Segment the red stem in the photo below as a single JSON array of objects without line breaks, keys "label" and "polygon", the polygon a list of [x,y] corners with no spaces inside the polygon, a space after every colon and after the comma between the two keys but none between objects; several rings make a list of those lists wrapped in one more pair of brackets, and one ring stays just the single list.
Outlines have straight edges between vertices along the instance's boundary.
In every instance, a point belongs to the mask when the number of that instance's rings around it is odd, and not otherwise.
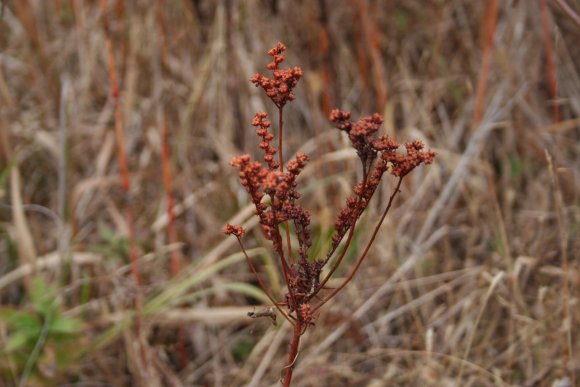
[{"label": "red stem", "polygon": [[550,97],[554,102],[553,107],[554,119],[555,123],[560,121],[560,108],[555,100],[557,97],[558,92],[557,71],[555,61],[556,63],[553,44],[550,32],[550,16],[546,0],[540,0],[541,21],[543,30],[545,54],[546,56],[546,75],[548,79],[548,86]]},{"label": "red stem", "polygon": [[492,56],[493,40],[496,28],[498,8],[498,0],[490,0],[486,8],[483,18],[483,26],[482,31],[483,35],[482,44],[483,48],[482,59],[477,88],[474,111],[474,123],[479,123],[483,116],[485,97]]},{"label": "red stem", "polygon": [[290,386],[293,373],[293,369],[297,359],[299,347],[301,336],[304,332],[304,328],[301,319],[298,319],[295,325],[294,325],[292,341],[291,340],[290,347],[288,357],[288,362],[284,369],[285,371],[283,378],[282,384],[284,387],[288,387]]},{"label": "red stem", "polygon": [[138,253],[133,236],[134,236],[132,211],[129,205],[130,185],[130,181],[127,158],[125,148],[124,126],[120,100],[119,96],[120,92],[113,47],[107,16],[107,0],[101,0],[100,4],[103,15],[102,14],[103,29],[105,33],[105,41],[107,52],[107,62],[109,78],[111,86],[111,95],[114,105],[115,132],[117,145],[118,160],[122,184],[122,188],[126,197],[126,219],[128,227],[128,236],[130,247],[129,257],[131,266],[131,271],[135,282],[139,287],[141,280],[138,265]]},{"label": "red stem", "polygon": [[268,298],[272,303],[289,322],[293,325],[295,325],[291,318],[291,316],[286,313],[279,305],[274,299],[268,290],[268,289],[256,269],[248,255],[242,242],[240,238],[236,237],[247,262],[251,270],[259,284],[262,289]]},{"label": "red stem", "polygon": [[[167,232],[169,241],[172,245],[177,242],[177,236],[175,227],[174,198],[172,192],[173,186],[170,163],[170,151],[168,137],[168,131],[166,123],[165,116],[163,116],[160,131],[161,129],[162,145],[162,167],[165,192],[167,203],[167,213],[168,219]],[[176,276],[181,271],[181,255],[178,249],[171,252],[171,259],[170,266],[172,276]]]},{"label": "red stem", "polygon": [[[283,105],[279,109],[279,147],[278,145],[279,156],[280,172],[284,173],[284,163],[282,147],[283,147]],[[292,251],[290,234],[289,225],[287,220],[284,224],[288,254],[288,259],[292,265],[295,261]]]},{"label": "red stem", "polygon": [[279,249],[278,254],[280,255],[282,266],[284,278],[288,291],[291,300],[294,307],[297,307],[294,291],[290,283],[290,278],[293,277],[292,271],[287,262],[284,254],[282,242],[281,237],[278,232],[279,242],[278,240]]},{"label": "red stem", "polygon": [[403,180],[403,177],[400,177],[396,187],[389,199],[389,202],[373,232],[373,233],[362,254],[359,258],[355,266],[348,276],[339,287],[336,288],[330,295],[325,298],[313,309],[312,313],[315,313],[318,309],[342,290],[352,279],[360,267],[362,263],[365,259],[369,250],[372,245],[385,218],[390,209],[395,198],[399,191],[401,184]]},{"label": "red stem", "polygon": [[101,0],[100,5],[102,13],[102,23],[105,36],[105,42],[107,53],[107,64],[111,90],[111,96],[114,106],[114,111],[115,131],[117,146],[118,160],[122,183],[122,187],[125,197],[125,215],[128,229],[129,249],[129,257],[132,276],[137,289],[137,293],[135,304],[137,318],[135,323],[136,333],[138,338],[141,360],[144,365],[149,364],[146,348],[142,340],[142,297],[140,293],[141,279],[138,264],[138,252],[134,237],[134,232],[133,215],[130,204],[130,179],[127,158],[125,148],[124,126],[120,100],[120,91],[112,40],[107,17],[108,9],[107,0]]},{"label": "red stem", "polygon": [[278,146],[279,160],[279,164],[280,172],[284,172],[284,167],[283,148],[283,106],[279,107],[279,120],[278,124],[279,130],[279,142]]},{"label": "red stem", "polygon": [[[372,84],[376,93],[376,105],[379,110],[384,110],[387,100],[387,95],[385,70],[380,49],[380,32],[372,16],[369,12],[366,0],[357,0],[356,4],[359,17],[362,38],[369,52],[371,63],[372,78],[373,80]],[[365,64],[368,64],[365,58]],[[364,48],[362,52],[364,56]]]},{"label": "red stem", "polygon": [[[343,249],[339,257],[335,261],[331,269],[325,277],[319,284],[319,289],[323,288],[328,281],[332,276],[339,266],[343,259],[350,245],[352,238],[353,238],[356,225],[359,218],[358,208],[359,208],[361,201],[360,195],[355,206],[356,213],[353,213],[353,223],[350,228],[348,236]],[[366,188],[366,182],[368,174],[368,170],[364,169],[363,174],[363,178],[362,182],[363,192]],[[334,253],[334,249],[327,257],[324,263],[325,265]],[[366,168],[364,164],[362,168]],[[338,245],[340,242],[338,242],[337,247]]]},{"label": "red stem", "polygon": [[[160,119],[160,131],[162,142],[162,148],[161,157],[166,203],[166,210],[168,219],[167,230],[167,236],[169,243],[174,244],[178,241],[175,220],[173,188],[173,182],[171,170],[171,155],[169,143],[169,132],[164,107],[158,103],[158,112]],[[159,77],[163,79],[164,73],[163,69],[167,62],[167,33],[163,16],[163,0],[157,0],[156,5],[156,19],[159,30],[158,46],[160,54],[159,60],[155,62],[155,70]],[[181,369],[185,369],[189,361],[187,347],[187,333],[183,324],[178,327],[178,340],[176,350],[179,364]],[[175,249],[171,251],[170,260],[170,270],[173,277],[180,273],[183,257],[180,249]],[[159,99],[160,89],[159,94],[155,93]]]},{"label": "red stem", "polygon": [[[293,277],[293,273],[284,254],[284,246],[280,237],[280,249],[279,254],[281,259],[284,277],[288,290],[291,299],[294,307],[297,307],[294,292],[290,283],[290,279]],[[284,161],[282,148],[283,146],[283,106],[279,106],[279,115],[278,120],[279,134],[279,150],[278,148],[279,156],[280,172],[284,173]],[[287,248],[288,250],[288,259],[292,265],[294,262],[294,257],[292,251],[289,226],[287,220],[283,225],[285,231]]]}]

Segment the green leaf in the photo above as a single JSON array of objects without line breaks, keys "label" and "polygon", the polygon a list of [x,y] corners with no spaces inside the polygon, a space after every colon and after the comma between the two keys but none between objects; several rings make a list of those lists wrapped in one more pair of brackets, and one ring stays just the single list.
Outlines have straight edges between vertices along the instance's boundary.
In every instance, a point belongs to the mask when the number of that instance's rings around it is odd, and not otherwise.
[{"label": "green leaf", "polygon": [[116,238],[115,234],[111,228],[104,226],[100,226],[99,229],[100,236],[103,240],[107,242],[111,242],[115,240]]},{"label": "green leaf", "polygon": [[255,340],[252,338],[247,336],[243,336],[235,342],[231,348],[231,352],[235,360],[239,362],[246,360],[250,354],[255,345]]},{"label": "green leaf", "polygon": [[42,278],[36,277],[32,282],[30,293],[31,302],[35,310],[37,310],[41,315],[46,316],[54,312],[54,311],[57,306],[55,301],[56,293],[56,289],[53,287],[47,286]]},{"label": "green leaf", "polygon": [[6,322],[7,323],[12,319],[14,315],[18,313],[23,313],[15,310],[16,309],[10,308],[0,308],[0,320],[2,320]]},{"label": "green leaf", "polygon": [[4,351],[5,353],[9,353],[22,348],[26,346],[34,336],[30,335],[27,331],[18,331],[13,334],[8,338]]},{"label": "green leaf", "polygon": [[54,333],[72,335],[80,333],[82,330],[83,326],[81,321],[73,318],[67,317],[59,317],[54,320],[50,326],[49,331],[50,333]]},{"label": "green leaf", "polygon": [[21,331],[33,332],[37,334],[41,331],[42,326],[41,323],[36,315],[30,312],[20,311],[1,312],[6,316],[7,316],[6,321],[8,327],[14,330]]},{"label": "green leaf", "polygon": [[402,32],[406,31],[409,25],[409,20],[410,18],[408,12],[402,9],[397,9],[395,12],[395,24],[398,30]]}]

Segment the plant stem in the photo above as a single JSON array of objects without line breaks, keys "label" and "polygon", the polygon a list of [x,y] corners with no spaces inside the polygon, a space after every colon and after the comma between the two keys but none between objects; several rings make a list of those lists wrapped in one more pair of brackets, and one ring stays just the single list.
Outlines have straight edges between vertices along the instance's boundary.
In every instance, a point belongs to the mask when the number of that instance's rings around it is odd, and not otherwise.
[{"label": "plant stem", "polygon": [[[279,128],[279,144],[278,148],[279,156],[280,172],[284,173],[284,163],[282,147],[283,147],[283,106],[279,108],[279,120],[278,124]],[[292,251],[290,233],[288,221],[284,222],[284,226],[286,237],[286,241],[288,252],[288,260],[292,265],[295,261]]]},{"label": "plant stem", "polygon": [[554,102],[553,107],[554,119],[555,123],[560,121],[560,108],[559,104],[555,102],[558,94],[558,85],[556,63],[554,51],[554,47],[551,34],[550,16],[546,0],[540,0],[540,12],[542,28],[543,30],[546,72],[550,97]]},{"label": "plant stem", "polygon": [[[335,260],[331,269],[325,277],[319,284],[319,288],[323,288],[328,281],[332,276],[342,261],[348,250],[355,231],[356,225],[362,211],[360,208],[361,202],[361,197],[359,196],[356,203],[353,211],[352,220],[352,224],[349,231],[347,238],[342,251],[338,258]],[[368,171],[363,168],[363,177],[362,184],[363,190],[366,190],[366,186]],[[336,250],[335,247],[327,256],[324,262],[324,266],[328,262]],[[340,243],[340,240],[336,245],[337,248]]]},{"label": "plant stem", "polygon": [[304,332],[303,322],[300,315],[294,327],[292,340],[290,346],[288,357],[288,362],[285,368],[285,372],[283,378],[282,385],[285,387],[290,387],[294,366],[297,359],[301,336]]},{"label": "plant stem", "polygon": [[352,279],[360,267],[362,263],[366,257],[371,247],[386,216],[390,209],[395,198],[399,191],[401,184],[403,180],[403,177],[400,177],[394,191],[390,196],[388,204],[374,230],[372,235],[363,252],[359,258],[355,266],[350,273],[347,278],[343,281],[341,285],[336,288],[330,295],[325,298],[317,305],[312,309],[314,314],[318,309],[342,290]]},{"label": "plant stem", "polygon": [[279,138],[278,144],[279,164],[280,172],[284,172],[284,167],[283,148],[283,106],[278,108],[278,120],[279,134],[278,132]]},{"label": "plant stem", "polygon": [[[163,111],[162,114],[160,131],[162,142],[162,151],[161,156],[163,179],[167,206],[166,210],[168,219],[167,231],[168,241],[172,244],[177,243],[178,240],[175,225],[174,198],[173,193],[173,181],[171,172],[170,159],[169,135],[165,115]],[[171,252],[170,267],[172,276],[175,276],[179,274],[181,270],[181,263],[182,259],[180,250],[175,249]]]},{"label": "plant stem", "polygon": [[237,237],[238,242],[247,262],[247,263],[263,291],[268,298],[273,304],[288,321],[293,325],[295,325],[291,318],[292,316],[287,314],[279,305],[275,300],[268,290],[267,286],[265,284],[256,269],[247,253],[245,248],[240,238]]},{"label": "plant stem", "polygon": [[125,140],[123,116],[121,108],[119,83],[117,73],[112,39],[107,17],[108,7],[106,0],[101,0],[102,22],[103,28],[105,35],[105,42],[107,57],[107,68],[109,76],[111,91],[111,98],[113,99],[115,131],[117,146],[118,160],[122,187],[125,197],[125,215],[128,229],[129,249],[129,255],[131,271],[135,284],[139,287],[141,283],[140,274],[138,264],[138,251],[134,239],[134,233],[133,216],[130,204],[130,181],[127,156],[125,146]]},{"label": "plant stem", "polygon": [[[283,243],[280,240],[280,252],[279,252],[282,262],[284,277],[293,306],[293,307],[297,307],[296,299],[293,288],[290,283],[290,280],[293,276],[293,272],[291,268],[288,264],[288,262],[292,265],[295,261],[292,252],[291,239],[288,221],[284,221],[283,226],[285,231],[288,254],[288,261],[285,259]],[[284,173],[284,161],[282,147],[283,149],[283,106],[280,106],[278,110],[279,146],[278,152],[279,152],[280,173]]]},{"label": "plant stem", "polygon": [[497,25],[498,7],[498,0],[492,0],[487,3],[485,12],[483,16],[482,35],[483,35],[482,44],[482,58],[478,81],[476,95],[475,97],[473,122],[478,125],[483,116],[484,112],[485,98],[489,75],[492,57],[492,52],[494,44],[494,37]]}]

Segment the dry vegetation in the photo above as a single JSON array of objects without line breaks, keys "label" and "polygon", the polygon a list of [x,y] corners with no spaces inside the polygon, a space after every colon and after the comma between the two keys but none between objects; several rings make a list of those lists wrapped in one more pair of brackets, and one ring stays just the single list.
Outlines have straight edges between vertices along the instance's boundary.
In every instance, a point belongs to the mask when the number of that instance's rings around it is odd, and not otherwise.
[{"label": "dry vegetation", "polygon": [[[238,251],[236,241],[221,234],[226,221],[246,226],[245,244],[275,291],[282,294],[273,256],[257,226],[247,196],[228,162],[232,156],[258,148],[251,120],[255,111],[273,111],[272,106],[248,79],[268,62],[263,53],[280,40],[289,47],[288,61],[304,69],[296,100],[285,112],[286,154],[302,150],[313,159],[301,177],[303,204],[313,212],[314,253],[329,246],[333,221],[357,175],[355,155],[327,119],[329,109],[337,105],[359,116],[378,111],[385,117],[384,130],[402,141],[419,138],[439,154],[434,164],[409,175],[371,253],[354,280],[333,302],[325,306],[303,339],[293,377],[297,386],[405,385],[460,386],[572,386],[580,381],[580,140],[580,30],[578,1],[548,1],[384,1],[361,0],[277,1],[144,1],[4,0],[0,21],[0,386],[57,385],[277,386],[286,355],[290,328],[284,321],[273,327],[269,319],[249,319],[247,313],[268,304]],[[386,183],[375,198],[354,245],[363,247],[393,184]],[[124,174],[121,152],[126,153],[128,175]]]}]

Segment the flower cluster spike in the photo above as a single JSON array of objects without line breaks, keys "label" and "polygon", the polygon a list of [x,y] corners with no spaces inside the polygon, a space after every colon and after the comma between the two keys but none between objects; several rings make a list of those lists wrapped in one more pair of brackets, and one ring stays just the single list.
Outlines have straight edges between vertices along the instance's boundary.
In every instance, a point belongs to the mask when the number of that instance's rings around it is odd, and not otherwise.
[{"label": "flower cluster spike", "polygon": [[[382,117],[376,113],[371,116],[362,118],[356,122],[350,121],[350,112],[334,109],[330,115],[330,120],[334,122],[337,129],[346,132],[362,164],[364,173],[363,181],[359,182],[353,189],[353,194],[347,198],[346,206],[339,214],[335,224],[336,233],[333,237],[333,248],[336,248],[346,233],[362,214],[376,190],[385,172],[389,171],[391,175],[402,178],[421,164],[431,164],[436,153],[431,150],[423,151],[424,145],[418,140],[406,144],[407,154],[405,155],[398,153],[399,143],[385,135],[377,137],[375,135],[383,121]],[[330,255],[335,251],[331,250]]]},{"label": "flower cluster spike", "polygon": [[262,142],[258,145],[264,152],[264,160],[268,165],[271,170],[275,170],[279,167],[279,163],[274,160],[274,155],[277,153],[277,149],[271,146],[270,143],[274,137],[274,135],[268,131],[272,123],[267,119],[267,114],[263,112],[256,113],[252,122],[252,126],[258,127],[256,134],[262,138]]},{"label": "flower cluster spike", "polygon": [[[351,122],[351,113],[335,108],[330,115],[330,119],[340,131],[345,132],[357,154],[362,167],[362,178],[353,188],[352,194],[347,198],[346,205],[338,214],[335,224],[335,231],[329,251],[321,258],[308,257],[311,244],[310,215],[297,201],[300,197],[297,187],[299,174],[303,171],[309,160],[306,154],[299,152],[285,166],[281,155],[282,141],[283,106],[295,98],[293,90],[302,76],[302,71],[299,67],[280,69],[278,65],[284,61],[283,51],[287,48],[280,42],[267,53],[274,58],[266,67],[274,74],[272,79],[259,74],[253,75],[251,82],[263,88],[267,95],[278,108],[279,120],[279,144],[278,149],[271,146],[274,136],[270,131],[271,124],[266,113],[258,111],[251,122],[257,128],[256,133],[261,139],[259,147],[264,153],[262,162],[252,160],[248,154],[234,157],[230,164],[239,170],[240,181],[249,194],[264,235],[271,242],[278,257],[287,289],[284,300],[276,301],[246,252],[242,241],[245,231],[241,226],[227,224],[224,229],[225,233],[236,237],[251,269],[261,287],[274,305],[294,327],[294,335],[290,345],[288,364],[285,368],[283,386],[289,386],[301,336],[312,323],[319,308],[338,293],[353,277],[362,263],[399,191],[403,178],[421,164],[431,164],[436,154],[431,150],[425,150],[422,141],[413,141],[405,144],[406,153],[397,152],[401,145],[387,135],[378,135],[383,119],[378,113]],[[397,177],[397,184],[387,203],[384,211],[363,251],[343,282],[326,296],[322,294],[326,284],[340,265],[350,246],[357,223],[374,195],[385,173]],[[288,223],[292,224],[298,245],[293,251]],[[286,241],[282,235],[281,228],[286,230]],[[277,152],[280,161],[273,160]],[[299,260],[293,259],[296,251]]]},{"label": "flower cluster spike", "polygon": [[405,176],[418,166],[422,164],[431,164],[436,154],[431,150],[424,152],[424,145],[419,139],[405,144],[405,146],[407,153],[405,156],[391,152],[383,153],[382,157],[385,162],[392,164],[391,174],[394,176],[401,177]]},{"label": "flower cluster spike", "polygon": [[242,227],[229,224],[226,224],[226,225],[223,230],[226,235],[233,235],[237,237],[238,238],[242,238],[245,234],[245,229]]},{"label": "flower cluster spike", "polygon": [[272,56],[273,60],[266,66],[272,73],[273,78],[269,78],[258,73],[251,78],[251,82],[257,87],[260,86],[265,90],[266,94],[274,103],[278,108],[282,108],[288,101],[293,101],[295,98],[293,91],[303,74],[301,67],[295,67],[287,69],[282,69],[278,66],[286,59],[282,54],[286,49],[283,43],[278,43],[275,47],[268,51],[268,55]]},{"label": "flower cluster spike", "polygon": [[[287,221],[293,221],[299,237],[301,256],[306,257],[306,252],[311,243],[309,228],[310,220],[310,214],[294,202],[301,196],[296,189],[298,176],[309,160],[308,156],[300,152],[287,165],[286,172],[281,172],[275,169],[275,165],[264,165],[257,161],[252,161],[248,154],[235,157],[231,160],[230,164],[239,170],[240,182],[247,190],[256,209],[256,213],[259,217],[261,226],[266,238],[273,241],[277,252],[281,248],[282,238],[278,229],[280,224]],[[241,233],[233,226],[227,224],[224,233],[235,235]],[[262,201],[266,195],[269,199],[269,205]]]}]

